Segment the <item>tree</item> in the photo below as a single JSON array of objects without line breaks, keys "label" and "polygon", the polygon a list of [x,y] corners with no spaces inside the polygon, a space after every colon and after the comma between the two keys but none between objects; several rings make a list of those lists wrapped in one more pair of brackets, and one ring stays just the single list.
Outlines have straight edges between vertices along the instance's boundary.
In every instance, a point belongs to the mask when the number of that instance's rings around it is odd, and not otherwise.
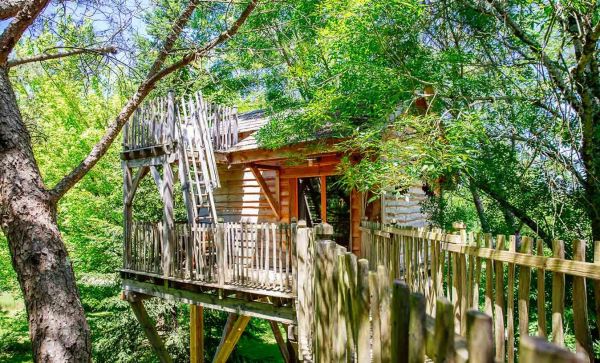
[{"label": "tree", "polygon": [[[30,133],[23,121],[9,77],[9,67],[21,63],[17,60],[9,60],[9,55],[21,37],[48,4],[49,0],[15,0],[1,3],[0,17],[12,20],[0,36],[0,171],[0,225],[8,240],[13,266],[17,274],[26,305],[35,361],[54,362],[91,361],[90,333],[79,298],[72,268],[67,251],[56,223],[57,203],[103,156],[133,112],[164,77],[207,55],[213,49],[234,36],[257,6],[257,0],[251,0],[227,29],[200,46],[194,47],[180,56],[173,56],[173,48],[201,0],[191,0],[172,23],[171,27],[145,77],[123,107],[118,115],[107,128],[105,134],[83,161],[54,186],[50,188],[44,185],[32,150]],[[44,61],[41,56],[34,61]]]}]

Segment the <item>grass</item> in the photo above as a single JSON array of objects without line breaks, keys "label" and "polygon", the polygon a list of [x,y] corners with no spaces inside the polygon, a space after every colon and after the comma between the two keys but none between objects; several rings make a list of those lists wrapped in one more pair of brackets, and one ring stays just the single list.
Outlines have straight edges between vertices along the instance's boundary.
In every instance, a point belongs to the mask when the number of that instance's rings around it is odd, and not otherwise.
[{"label": "grass", "polygon": [[[23,302],[17,294],[0,293],[0,362],[20,363],[33,362],[29,337],[27,319]],[[106,338],[98,334],[101,330],[97,328],[99,322],[109,322],[122,318],[125,312],[123,306],[117,297],[120,291],[119,282],[109,275],[81,279],[79,286],[82,299],[92,330],[96,332],[94,338],[93,345],[97,345],[99,339]],[[267,320],[252,319],[246,331],[242,336],[233,355],[235,362],[259,362],[263,363],[278,362],[284,362]],[[207,333],[215,335],[220,334],[222,328],[218,326],[207,327]],[[154,362],[154,357],[149,350],[145,356],[150,358],[137,361],[140,362]],[[190,344],[186,338],[182,337],[180,343],[185,350]],[[135,348],[146,350],[150,349],[146,343]],[[182,329],[187,330],[187,322],[183,321],[180,325]],[[94,361],[100,362],[109,360],[95,357]],[[123,361],[116,357],[110,362],[118,362]],[[215,321],[213,325],[221,323]],[[131,325],[136,323],[132,320]]]},{"label": "grass", "polygon": [[24,308],[23,301],[15,297],[9,293],[2,293],[0,296],[0,361],[13,363],[32,362],[31,349],[29,340],[27,319]]}]

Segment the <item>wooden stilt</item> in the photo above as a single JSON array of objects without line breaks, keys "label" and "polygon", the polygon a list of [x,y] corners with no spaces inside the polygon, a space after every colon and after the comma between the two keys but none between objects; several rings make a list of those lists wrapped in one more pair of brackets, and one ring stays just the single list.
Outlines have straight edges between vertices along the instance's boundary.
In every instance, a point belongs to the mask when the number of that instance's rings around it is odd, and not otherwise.
[{"label": "wooden stilt", "polygon": [[291,362],[289,353],[288,348],[281,333],[278,323],[273,321],[269,321],[274,337],[278,344],[281,353],[285,363],[289,363]]},{"label": "wooden stilt", "polygon": [[298,347],[297,335],[296,326],[290,325],[284,325],[286,329],[287,340],[286,344],[290,362],[299,362]]},{"label": "wooden stilt", "polygon": [[163,363],[172,363],[172,360],[164,346],[162,340],[158,334],[154,325],[154,323],[149,316],[143,304],[143,300],[135,300],[133,301],[129,301],[133,311],[136,317],[143,329],[145,334],[149,340],[152,347],[159,359]]},{"label": "wooden stilt", "polygon": [[225,363],[229,357],[235,346],[239,340],[242,334],[250,320],[250,316],[242,316],[244,315],[238,317],[233,326],[231,330],[226,336],[224,343],[219,348],[216,353],[214,358],[213,363]]},{"label": "wooden stilt", "polygon": [[204,330],[203,307],[196,305],[190,305],[190,363],[204,363]]},{"label": "wooden stilt", "polygon": [[228,318],[223,329],[223,331],[221,339],[218,348],[217,346],[217,351],[220,351],[227,337],[230,333],[233,326],[238,317],[238,314],[233,313],[229,313]]}]

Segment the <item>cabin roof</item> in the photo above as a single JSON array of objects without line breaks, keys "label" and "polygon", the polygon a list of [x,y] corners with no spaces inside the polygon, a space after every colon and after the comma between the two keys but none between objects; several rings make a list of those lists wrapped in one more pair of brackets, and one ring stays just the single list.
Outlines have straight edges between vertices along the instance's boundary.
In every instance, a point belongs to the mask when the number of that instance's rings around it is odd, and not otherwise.
[{"label": "cabin roof", "polygon": [[249,132],[258,130],[265,125],[270,121],[270,117],[266,115],[265,110],[260,109],[243,113],[238,116],[238,132],[241,133]]}]

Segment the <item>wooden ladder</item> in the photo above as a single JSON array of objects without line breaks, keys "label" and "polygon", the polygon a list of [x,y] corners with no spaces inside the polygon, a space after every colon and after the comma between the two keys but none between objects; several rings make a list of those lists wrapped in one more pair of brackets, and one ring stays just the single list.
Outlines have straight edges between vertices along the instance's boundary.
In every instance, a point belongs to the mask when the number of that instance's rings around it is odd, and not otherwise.
[{"label": "wooden ladder", "polygon": [[220,187],[220,183],[210,130],[208,123],[208,107],[199,92],[189,97],[181,97],[178,114],[179,141],[178,145],[179,155],[179,176],[183,187],[184,201],[187,207],[188,219],[193,226],[202,223],[211,223],[217,221],[217,216],[213,193],[215,189]]}]

